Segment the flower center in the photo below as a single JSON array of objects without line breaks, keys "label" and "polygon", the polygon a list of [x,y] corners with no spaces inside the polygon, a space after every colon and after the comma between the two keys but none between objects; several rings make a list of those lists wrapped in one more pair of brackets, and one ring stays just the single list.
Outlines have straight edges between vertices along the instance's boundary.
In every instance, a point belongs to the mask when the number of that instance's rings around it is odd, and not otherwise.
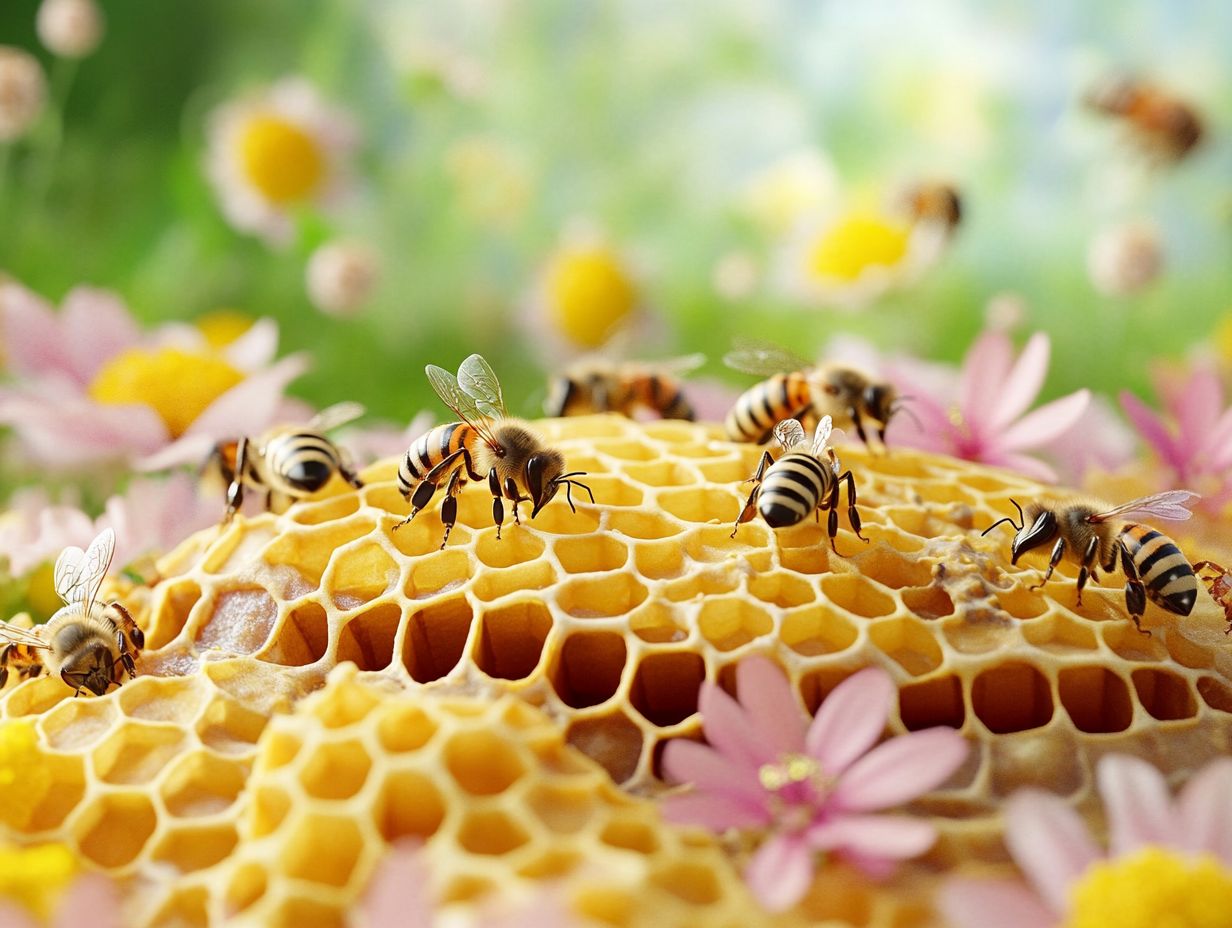
[{"label": "flower center", "polygon": [[821,776],[821,768],[817,761],[809,756],[798,754],[786,754],[777,763],[761,765],[758,772],[759,780],[765,790],[778,792],[791,785],[808,782]]},{"label": "flower center", "polygon": [[875,266],[890,267],[902,261],[908,250],[909,230],[907,226],[868,213],[853,213],[844,217],[823,232],[810,248],[807,257],[807,269],[812,276],[822,278],[835,278],[845,281],[855,281],[869,268]]},{"label": "flower center", "polygon": [[276,204],[285,204],[309,198],[320,186],[325,170],[323,153],[315,140],[297,125],[276,116],[264,115],[252,118],[245,127],[239,142],[241,159],[246,177],[264,197]]},{"label": "flower center", "polygon": [[634,283],[614,254],[603,248],[570,249],[557,257],[548,273],[547,288],[550,318],[560,332],[573,342],[588,348],[597,348],[604,343],[616,327],[632,313],[637,301],[637,291]]},{"label": "flower center", "polygon": [[230,309],[219,309],[207,313],[197,318],[194,324],[204,337],[207,343],[212,349],[219,350],[233,343],[247,332],[253,326],[253,320],[248,316],[236,310]]},{"label": "flower center", "polygon": [[191,353],[175,348],[131,349],[120,353],[106,362],[89,388],[90,397],[103,404],[142,404],[152,407],[163,421],[172,437],[180,437],[198,416],[219,396],[242,381],[244,376],[224,360],[208,354]]},{"label": "flower center", "polygon": [[775,818],[781,827],[788,831],[801,831],[813,823],[815,806],[833,785],[833,779],[826,776],[819,763],[813,758],[805,755],[793,753],[782,755],[777,762],[762,765],[757,772],[761,786],[771,795],[770,799]]},{"label": "flower center", "polygon": [[1071,910],[1063,928],[1225,928],[1232,916],[1232,872],[1211,854],[1192,857],[1162,847],[1148,847],[1134,854],[1093,864],[1071,890]]},{"label": "flower center", "polygon": [[14,900],[44,920],[49,918],[60,898],[77,872],[75,855],[63,844],[48,844],[26,848],[12,847],[0,848],[0,897]]}]

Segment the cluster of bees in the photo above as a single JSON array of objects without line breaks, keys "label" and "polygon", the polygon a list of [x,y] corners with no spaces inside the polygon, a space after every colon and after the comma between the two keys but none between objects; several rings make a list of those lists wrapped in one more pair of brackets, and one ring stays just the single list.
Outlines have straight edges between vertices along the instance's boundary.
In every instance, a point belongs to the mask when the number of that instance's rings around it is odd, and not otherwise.
[{"label": "cluster of bees", "polygon": [[[773,437],[782,450],[777,458],[766,450],[749,482],[754,485],[732,531],[759,515],[773,528],[796,525],[812,514],[826,513],[828,540],[834,552],[841,492],[845,484],[849,523],[862,541],[855,476],[843,469],[829,440],[835,425],[852,429],[867,447],[873,434],[884,450],[886,427],[903,404],[894,387],[843,363],[815,365],[776,347],[748,343],[725,356],[729,366],[764,378],[738,398],[723,423],[730,440],[763,444]],[[457,495],[469,481],[488,484],[499,539],[507,505],[520,525],[519,504],[530,503],[532,519],[562,490],[572,511],[574,488],[595,500],[580,471],[568,471],[563,453],[548,446],[528,423],[509,417],[498,378],[483,357],[471,354],[454,374],[431,364],[426,371],[431,387],[458,420],[431,429],[412,444],[401,461],[396,484],[412,511],[395,529],[412,520],[442,489],[443,548],[457,519]],[[1194,493],[1169,490],[1110,508],[1082,499],[1059,505],[1034,502],[995,522],[984,534],[1004,524],[1012,526],[1011,563],[1027,552],[1052,545],[1042,587],[1065,557],[1078,564],[1077,599],[1098,570],[1124,572],[1127,609],[1138,630],[1148,599],[1175,615],[1188,616],[1196,603],[1199,576],[1232,625],[1232,572],[1208,560],[1191,566],[1173,540],[1133,518],[1186,519]],[[49,673],[80,694],[83,689],[100,696],[136,673],[135,659],[144,645],[143,633],[122,603],[97,600],[114,555],[115,535],[108,528],[85,549],[67,547],[54,566],[54,586],[65,605],[45,624],[29,631],[0,621],[0,688],[14,668],[23,679]],[[234,519],[247,490],[263,493],[267,510],[313,495],[337,475],[357,489],[364,485],[345,454],[325,433],[363,414],[358,404],[344,403],[325,410],[306,426],[278,428],[254,441],[246,437],[218,444],[206,466],[227,486],[223,525]],[[694,419],[681,379],[705,361],[699,354],[656,365],[590,360],[552,380],[545,410],[551,417],[611,412],[632,416],[641,408],[666,418]],[[1122,78],[1099,87],[1084,101],[1091,109],[1120,119],[1148,155],[1179,161],[1203,138],[1202,121],[1187,103],[1152,85]],[[904,190],[898,207],[914,221],[932,221],[951,233],[963,218],[959,192],[945,183],[925,183]]]}]

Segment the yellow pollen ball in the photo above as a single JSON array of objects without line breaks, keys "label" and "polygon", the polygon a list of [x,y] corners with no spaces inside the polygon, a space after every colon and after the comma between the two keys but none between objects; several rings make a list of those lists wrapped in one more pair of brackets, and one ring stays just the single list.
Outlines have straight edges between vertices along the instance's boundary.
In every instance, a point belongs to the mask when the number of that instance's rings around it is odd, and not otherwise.
[{"label": "yellow pollen ball", "polygon": [[179,437],[214,400],[244,379],[243,374],[219,357],[187,352],[174,347],[154,350],[130,349],[111,358],[101,369],[88,390],[92,398],[103,404],[143,404],[152,407],[164,422],[172,437]]},{"label": "yellow pollen ball", "polygon": [[788,754],[777,764],[766,764],[759,768],[759,781],[764,788],[771,791],[777,791],[789,785],[807,781],[821,774],[821,767],[814,758],[798,754]]},{"label": "yellow pollen ball", "polygon": [[589,348],[600,347],[633,311],[637,302],[637,287],[616,256],[607,250],[599,248],[569,249],[556,258],[548,272],[547,289],[550,319],[561,333],[576,344]]},{"label": "yellow pollen ball", "polygon": [[33,723],[23,720],[0,722],[0,821],[12,828],[22,829],[26,826],[38,805],[45,797],[52,784],[52,774],[46,759],[39,748],[37,736]]},{"label": "yellow pollen ball", "polygon": [[317,192],[325,172],[324,156],[316,140],[296,124],[275,116],[265,115],[252,118],[245,127],[239,140],[240,155],[246,179],[268,200],[279,205],[306,200]]},{"label": "yellow pollen ball", "polygon": [[246,333],[253,325],[252,318],[236,310],[228,309],[218,309],[198,317],[194,324],[204,337],[210,347],[217,350],[227,347]]},{"label": "yellow pollen ball", "polygon": [[1228,928],[1232,923],[1232,872],[1211,854],[1193,857],[1161,847],[1148,847],[1134,854],[1093,864],[1071,890],[1071,910],[1063,928]]},{"label": "yellow pollen ball", "polygon": [[891,267],[902,261],[908,250],[909,230],[907,226],[869,214],[858,213],[846,216],[824,231],[807,252],[807,271],[815,277],[855,281],[871,266]]},{"label": "yellow pollen ball", "polygon": [[49,918],[64,892],[77,873],[76,858],[69,848],[60,844],[48,844],[26,848],[0,848],[0,898],[12,899],[42,919]]},{"label": "yellow pollen ball", "polygon": [[27,579],[26,598],[31,608],[38,618],[45,619],[53,614],[64,604],[54,587],[54,565],[49,561],[32,570]]}]

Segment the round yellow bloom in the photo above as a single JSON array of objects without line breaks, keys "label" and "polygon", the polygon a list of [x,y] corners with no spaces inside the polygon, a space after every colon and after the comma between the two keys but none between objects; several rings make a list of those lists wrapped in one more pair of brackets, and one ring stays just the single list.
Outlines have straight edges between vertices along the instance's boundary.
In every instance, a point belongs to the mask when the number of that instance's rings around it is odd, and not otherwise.
[{"label": "round yellow bloom", "polygon": [[88,390],[92,398],[104,404],[143,404],[152,407],[163,421],[172,437],[180,437],[201,413],[220,396],[243,380],[243,374],[218,356],[189,352],[176,348],[138,349],[126,350],[112,358],[102,368]]},{"label": "round yellow bloom", "polygon": [[253,325],[252,318],[237,310],[224,308],[209,312],[197,318],[194,324],[203,335],[208,345],[215,350],[219,350],[232,344],[248,331]]},{"label": "round yellow bloom", "polygon": [[54,586],[54,565],[49,561],[32,570],[27,579],[26,599],[38,617],[43,618],[52,616],[63,604]]},{"label": "round yellow bloom", "polygon": [[1160,847],[1148,847],[1132,855],[1093,864],[1071,891],[1072,906],[1063,928],[1226,928],[1232,921],[1232,872],[1211,854],[1193,857]]},{"label": "round yellow bloom", "polygon": [[903,261],[908,252],[910,230],[907,225],[870,213],[852,213],[843,217],[833,225],[825,229],[812,244],[807,255],[807,273],[814,277],[833,278],[847,282],[856,282],[871,266],[892,267]]},{"label": "round yellow bloom", "polygon": [[546,288],[548,318],[558,331],[575,344],[591,349],[600,347],[621,324],[628,320],[638,304],[638,292],[634,281],[616,254],[609,249],[597,246],[567,248],[558,254],[547,271]]},{"label": "round yellow bloom", "polygon": [[33,723],[24,719],[0,722],[0,821],[12,828],[23,828],[47,793],[52,783],[52,774],[44,756],[39,749],[37,736]]},{"label": "round yellow bloom", "polygon": [[270,202],[281,205],[309,199],[317,192],[325,172],[325,158],[313,137],[294,123],[273,115],[261,115],[251,119],[238,140],[244,172],[249,182]]},{"label": "round yellow bloom", "polygon": [[43,920],[50,917],[61,897],[78,872],[76,857],[70,849],[62,844],[47,844],[28,848],[14,847],[0,848],[0,897],[14,900]]}]

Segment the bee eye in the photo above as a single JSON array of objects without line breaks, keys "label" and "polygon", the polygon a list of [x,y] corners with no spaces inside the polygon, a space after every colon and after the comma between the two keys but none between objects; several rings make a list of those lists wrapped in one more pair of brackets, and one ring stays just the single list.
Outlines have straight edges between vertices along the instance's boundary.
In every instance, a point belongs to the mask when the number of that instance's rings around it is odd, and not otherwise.
[{"label": "bee eye", "polygon": [[533,455],[528,461],[526,466],[527,476],[527,487],[533,497],[537,498],[541,495],[545,465],[543,458],[539,455]]}]

